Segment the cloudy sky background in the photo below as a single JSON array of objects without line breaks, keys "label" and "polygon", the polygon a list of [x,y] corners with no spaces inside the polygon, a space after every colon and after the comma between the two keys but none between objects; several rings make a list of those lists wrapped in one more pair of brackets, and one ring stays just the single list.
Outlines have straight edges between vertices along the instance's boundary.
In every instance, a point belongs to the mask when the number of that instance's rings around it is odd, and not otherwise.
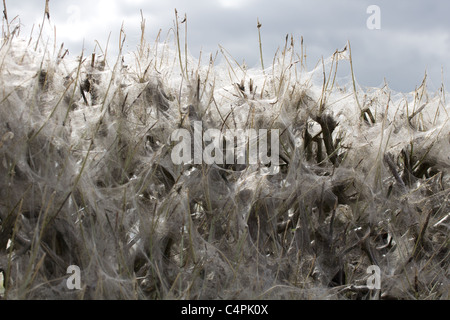
[{"label": "cloudy sky background", "polygon": [[[141,8],[146,22],[146,39],[152,42],[161,28],[163,41],[174,24],[174,8],[180,16],[188,15],[188,43],[190,52],[195,56],[202,50],[205,58],[207,52],[217,52],[219,43],[239,62],[245,61],[249,67],[259,66],[258,35],[256,25],[257,17],[262,24],[261,32],[266,66],[270,64],[277,48],[283,46],[286,34],[293,34],[298,46],[302,35],[306,46],[308,67],[312,68],[321,57],[328,57],[337,49],[342,49],[349,39],[351,43],[354,67],[358,83],[363,87],[382,86],[385,78],[392,90],[408,93],[421,84],[425,71],[427,71],[430,89],[436,90],[441,84],[443,70],[444,83],[448,89],[450,82],[450,1],[387,0],[306,0],[298,1],[276,0],[184,0],[50,0],[51,22],[56,26],[57,40],[66,44],[73,58],[80,53],[84,43],[85,51],[91,51],[96,39],[104,47],[111,31],[111,47],[117,49],[119,31],[123,22],[127,38],[127,50],[134,50],[140,41]],[[45,0],[6,0],[9,20],[19,15],[22,36],[28,36],[33,24],[38,25],[42,22]],[[370,30],[365,23],[370,16],[366,11],[368,6],[374,4],[381,8],[381,30]]]}]

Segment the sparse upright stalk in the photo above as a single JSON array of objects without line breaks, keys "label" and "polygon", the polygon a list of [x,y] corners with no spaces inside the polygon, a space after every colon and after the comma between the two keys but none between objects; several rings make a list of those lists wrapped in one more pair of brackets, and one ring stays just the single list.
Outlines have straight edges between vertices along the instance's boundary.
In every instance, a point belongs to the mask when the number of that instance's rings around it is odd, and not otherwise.
[{"label": "sparse upright stalk", "polygon": [[307,69],[306,60],[306,48],[304,46],[304,40],[302,35],[301,37],[301,71]]},{"label": "sparse upright stalk", "polygon": [[442,106],[445,113],[446,99],[446,92],[445,90],[443,68],[441,70],[441,86],[439,90],[440,91],[440,95],[438,108],[436,108],[436,110],[433,121],[433,125],[436,125],[436,122],[440,113],[440,106]]},{"label": "sparse upright stalk", "polygon": [[4,12],[3,10],[5,20],[8,22],[8,18],[6,4],[6,0],[3,0]]},{"label": "sparse upright stalk", "polygon": [[[230,57],[238,68],[244,73],[244,78],[246,73],[245,67],[244,69],[232,56],[225,48],[219,45],[221,52],[225,58],[231,70],[235,76],[236,77],[236,81],[239,81],[240,78],[237,76],[235,71],[227,56],[227,55],[230,56]],[[232,79],[231,81],[233,81]]]},{"label": "sparse upright stalk", "polygon": [[[180,65],[181,73],[184,77],[185,74],[187,78],[187,64],[186,66],[186,70],[184,69],[182,61],[181,52],[180,37],[179,30],[178,13],[176,9],[175,10],[175,16],[176,20],[175,24],[176,30],[176,39],[177,43],[178,55]],[[184,20],[180,23],[184,23],[186,21]]]},{"label": "sparse upright stalk", "polygon": [[259,19],[257,19],[257,27],[258,31],[259,43],[260,57],[262,70],[264,75],[265,75],[265,69],[263,59],[262,45],[260,29],[262,25],[259,21]]},{"label": "sparse upright stalk", "polygon": [[289,68],[295,66],[294,71],[295,78],[297,81],[298,77],[297,68],[295,65],[300,61],[295,61],[295,43],[293,35],[291,33],[291,41],[290,48],[291,52],[290,59],[290,64]]},{"label": "sparse upright stalk", "polygon": [[321,60],[322,64],[323,80],[321,96],[319,106],[319,117],[321,117],[324,110],[325,103],[325,99],[326,83],[327,82],[326,79],[325,69],[323,57],[322,58]]},{"label": "sparse upright stalk", "polygon": [[40,28],[39,35],[36,43],[35,50],[36,51],[38,47],[39,42],[42,35],[43,28],[45,21],[46,16],[49,20],[50,19],[49,6],[49,0],[46,0],[45,7],[44,15],[43,17],[42,24]]},{"label": "sparse upright stalk", "polygon": [[105,48],[104,57],[105,58],[103,58],[106,63],[107,64],[108,64],[107,61],[107,57],[109,45],[109,43],[111,36],[111,32],[110,32],[107,39],[107,43]]},{"label": "sparse upright stalk", "polygon": [[118,60],[122,54],[123,50],[123,46],[125,42],[126,38],[126,35],[124,29],[124,24],[122,21],[122,23],[119,35],[119,51]]},{"label": "sparse upright stalk", "polygon": [[183,67],[182,63],[181,54],[180,46],[179,35],[178,16],[176,8],[175,11],[175,20],[176,34],[177,46],[179,58],[179,61],[182,75],[184,73],[183,71]]},{"label": "sparse upright stalk", "polygon": [[[334,88],[335,81],[337,76],[338,64],[339,60],[337,57],[335,64],[335,68],[334,72],[333,81],[331,84],[331,89]],[[336,55],[345,51],[346,49],[346,48],[342,50],[344,51],[336,51]],[[330,73],[331,75],[331,70]]]},{"label": "sparse upright stalk", "polygon": [[146,20],[144,19],[142,10],[140,10],[141,16],[141,37],[140,41],[139,56],[141,59],[143,56],[144,47],[145,41],[145,26]]},{"label": "sparse upright stalk", "polygon": [[349,57],[351,69],[352,79],[353,88],[356,102],[358,106],[359,110],[361,110],[361,106],[359,102],[359,100],[357,95],[356,86],[356,82],[353,67],[352,61],[352,57],[351,50],[350,41],[348,41],[348,44],[347,44],[349,52]]},{"label": "sparse upright stalk", "polygon": [[281,69],[280,80],[278,88],[277,96],[280,96],[281,91],[283,83],[284,83],[285,71],[287,71],[287,67],[285,70],[285,61],[287,50],[288,39],[288,35],[286,35],[285,44],[282,54],[282,60]]},{"label": "sparse upright stalk", "polygon": [[187,18],[186,13],[184,18],[185,19],[181,22],[185,24],[185,68],[187,80],[189,80],[188,69],[188,53],[187,36]]},{"label": "sparse upright stalk", "polygon": [[6,20],[6,25],[7,31],[6,35],[4,34],[2,35],[6,38],[9,38],[10,33],[9,26],[8,16],[7,13],[6,3],[5,1],[7,0],[3,0],[3,5],[4,9],[3,11],[5,22]]},{"label": "sparse upright stalk", "polygon": [[[338,63],[339,59],[338,61],[337,55],[344,51],[338,52],[340,51],[336,50],[332,57],[332,62],[330,68],[328,79],[325,74],[325,68],[323,59],[322,57],[323,72],[324,80],[321,98],[320,103],[319,115],[321,116],[324,110],[324,108],[327,98],[327,91],[331,92],[334,86],[335,81],[337,73]],[[332,80],[331,85],[330,87],[330,80]],[[333,68],[334,70],[334,76],[333,73]]]}]

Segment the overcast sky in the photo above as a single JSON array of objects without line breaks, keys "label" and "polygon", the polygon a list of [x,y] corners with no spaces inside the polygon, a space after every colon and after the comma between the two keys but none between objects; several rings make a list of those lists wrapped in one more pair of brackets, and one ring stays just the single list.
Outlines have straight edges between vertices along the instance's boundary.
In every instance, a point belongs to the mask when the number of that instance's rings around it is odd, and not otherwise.
[{"label": "overcast sky", "polygon": [[[190,52],[197,57],[199,52],[216,52],[220,43],[239,63],[245,60],[250,67],[258,66],[259,58],[258,35],[256,25],[257,17],[262,24],[261,32],[266,66],[270,63],[277,48],[283,46],[286,34],[292,34],[298,43],[302,35],[307,52],[308,67],[313,67],[320,57],[328,57],[337,49],[342,49],[349,39],[352,47],[353,62],[357,80],[361,86],[381,86],[385,79],[394,91],[409,92],[421,84],[425,71],[427,71],[431,89],[437,89],[441,83],[443,67],[446,87],[450,86],[450,1],[387,0],[305,0],[301,1],[273,0],[157,0],[50,0],[51,22],[56,26],[58,42],[64,42],[74,57],[80,53],[84,41],[86,50],[92,50],[95,39],[105,46],[107,37],[111,31],[111,45],[117,47],[120,25],[124,23],[127,39],[127,50],[134,50],[139,42],[140,34],[141,8],[146,22],[147,41],[153,41],[158,31],[162,29],[163,40],[174,23],[174,8],[180,16],[188,15],[188,43]],[[18,15],[22,26],[22,35],[27,36],[33,24],[37,25],[42,22],[45,0],[6,0],[9,20]],[[377,5],[380,9],[380,29],[370,30],[366,23],[371,15],[366,12],[369,5]]]}]

